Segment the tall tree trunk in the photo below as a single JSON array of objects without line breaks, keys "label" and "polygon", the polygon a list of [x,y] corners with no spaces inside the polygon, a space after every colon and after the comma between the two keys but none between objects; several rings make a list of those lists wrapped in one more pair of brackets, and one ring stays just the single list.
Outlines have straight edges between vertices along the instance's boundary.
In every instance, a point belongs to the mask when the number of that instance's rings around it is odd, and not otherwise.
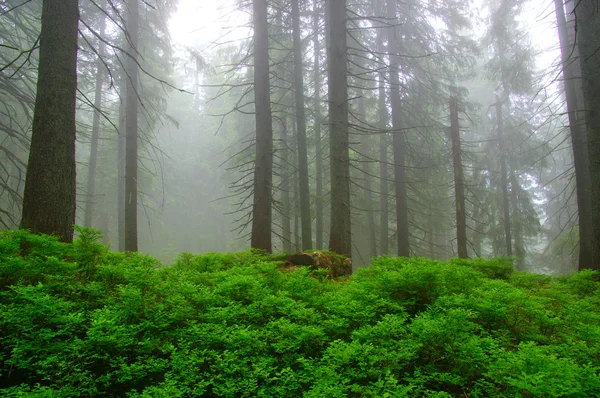
[{"label": "tall tree trunk", "polygon": [[300,25],[300,21],[299,0],[292,0],[293,40],[294,68],[294,84],[296,116],[297,136],[297,150],[299,181],[299,190],[300,210],[302,237],[302,250],[312,249],[312,235],[311,214],[309,184],[307,151],[306,122],[304,92],[304,84],[302,62],[302,47]]},{"label": "tall tree trunk", "polygon": [[[379,131],[379,162],[380,168],[379,172],[380,176],[380,226],[379,234],[380,246],[380,254],[389,254],[389,245],[388,234],[389,230],[388,221],[389,217],[388,194],[388,138],[387,129],[388,117],[386,101],[385,82],[385,68],[380,68],[378,79],[378,101]],[[382,29],[377,30],[377,47],[382,55],[385,51],[385,47],[383,44]]]},{"label": "tall tree trunk", "polygon": [[331,185],[331,219],[329,248],[334,252],[351,258],[350,183],[349,160],[348,105],[347,63],[346,22],[346,0],[328,0],[328,43],[329,77],[328,81],[330,136],[330,163]]},{"label": "tall tree trunk", "polygon": [[271,233],[272,221],[271,191],[272,179],[273,155],[272,121],[270,103],[269,59],[268,48],[268,34],[267,5],[266,0],[253,0],[254,41],[254,91],[256,119],[256,149],[254,183],[254,195],[251,240],[251,247],[264,250],[268,252],[272,251]]},{"label": "tall tree trunk", "polygon": [[[87,197],[85,211],[84,226],[92,227],[92,222],[95,200],[96,172],[98,153],[98,147],[100,128],[100,113],[102,105],[102,101],[104,74],[104,65],[102,61],[105,50],[105,43],[100,39],[99,44],[95,87],[94,110],[92,126],[92,132],[88,173],[87,186]],[[100,21],[100,36],[105,37],[106,21],[104,15]]]},{"label": "tall tree trunk", "polygon": [[281,139],[284,147],[281,156],[282,163],[284,168],[281,172],[282,177],[281,190],[282,212],[282,246],[284,251],[288,253],[292,251],[291,238],[291,217],[290,194],[290,170],[288,169],[289,159],[289,148],[288,144],[289,142],[287,132],[287,124],[284,118],[281,124]]},{"label": "tall tree trunk", "polygon": [[503,220],[505,236],[506,256],[512,256],[512,248],[511,227],[509,207],[509,200],[507,175],[506,158],[503,139],[502,101],[496,96],[497,127],[498,147],[499,148],[501,181],[500,180],[503,198]]},{"label": "tall tree trunk", "polygon": [[[399,74],[399,45],[394,28],[388,28],[388,49],[390,56],[390,90],[393,131],[394,175],[396,198],[397,242],[397,252],[398,256],[410,257],[410,253],[408,219],[408,206],[406,184],[405,155],[406,138],[402,126]],[[396,14],[395,3],[390,1],[388,4],[388,17],[394,19]]]},{"label": "tall tree trunk", "polygon": [[591,190],[591,202],[592,246],[594,250],[592,263],[583,265],[585,268],[600,269],[600,50],[600,13],[597,0],[582,0],[577,3],[576,9],[577,21],[577,38],[581,59],[583,86],[584,107],[587,112],[585,116],[588,138]]},{"label": "tall tree trunk", "polygon": [[127,76],[123,70],[120,81],[119,100],[119,112],[117,145],[118,149],[117,172],[118,176],[117,187],[117,222],[118,244],[118,249],[121,253],[125,251],[125,162],[126,140],[125,111],[127,92]]},{"label": "tall tree trunk", "polygon": [[456,213],[457,237],[458,258],[468,258],[467,247],[466,218],[465,209],[464,179],[463,175],[461,150],[460,133],[457,104],[457,98],[451,98],[450,103],[451,133],[454,175],[455,191]]},{"label": "tall tree trunk", "polygon": [[591,199],[591,187],[587,140],[584,121],[580,119],[579,107],[575,82],[576,77],[574,60],[570,59],[571,51],[564,9],[562,0],[555,0],[555,6],[558,30],[561,48],[564,86],[571,135],[576,183],[576,189],[578,210],[580,243],[579,248],[579,268],[582,269],[591,266],[593,257]]},{"label": "tall tree trunk", "polygon": [[42,12],[37,90],[35,103],[29,160],[26,176],[21,226],[35,233],[56,234],[63,242],[71,242],[73,238],[76,206],[75,121],[75,102],[77,83],[77,44],[79,11],[77,0],[43,0]]},{"label": "tall tree trunk", "polygon": [[314,50],[314,95],[314,123],[315,145],[316,191],[315,207],[316,209],[316,243],[315,247],[319,250],[323,249],[324,245],[323,230],[324,230],[323,223],[323,154],[321,132],[322,117],[321,114],[321,98],[320,94],[321,86],[320,61],[320,53],[319,26],[320,16],[318,10],[318,0],[313,0],[313,24],[314,38],[313,42]]},{"label": "tall tree trunk", "polygon": [[[362,137],[360,145],[360,151],[363,155],[363,163],[362,168],[364,176],[364,192],[362,196],[363,200],[363,209],[366,211],[367,227],[368,251],[367,256],[369,259],[377,255],[376,234],[375,221],[373,205],[373,199],[371,181],[370,158],[366,155],[369,151],[369,146],[368,144],[369,136],[366,135]],[[363,92],[362,88],[357,89],[358,103],[358,112],[357,116],[361,122],[366,123],[366,115]]]},{"label": "tall tree trunk", "polygon": [[139,0],[129,0],[127,10],[127,28],[129,40],[129,54],[126,63],[127,80],[126,101],[126,117],[125,170],[125,206],[124,210],[125,232],[125,251],[138,252],[137,198],[138,190],[138,97],[138,84],[139,72],[137,62],[138,57],[139,15]]}]

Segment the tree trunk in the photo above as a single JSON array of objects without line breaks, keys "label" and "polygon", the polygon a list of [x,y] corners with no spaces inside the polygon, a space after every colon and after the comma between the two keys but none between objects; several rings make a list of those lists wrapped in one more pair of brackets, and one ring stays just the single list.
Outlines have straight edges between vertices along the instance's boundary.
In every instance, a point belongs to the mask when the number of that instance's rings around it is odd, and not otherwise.
[{"label": "tree trunk", "polygon": [[256,143],[253,214],[251,238],[251,247],[264,250],[268,252],[272,252],[271,232],[272,216],[271,195],[273,156],[272,121],[270,103],[269,60],[268,47],[268,34],[267,5],[266,0],[253,0],[254,41],[254,88],[256,132]]},{"label": "tree trunk", "polygon": [[318,0],[313,0],[313,24],[314,38],[313,42],[314,50],[314,105],[314,123],[315,145],[316,193],[315,205],[316,211],[316,248],[320,251],[324,246],[323,229],[323,160],[321,130],[322,119],[321,112],[321,98],[320,94],[321,86],[320,61],[320,55],[319,24],[320,18],[318,10]]},{"label": "tree trunk", "polygon": [[463,176],[459,122],[458,118],[457,99],[451,97],[450,104],[451,132],[452,148],[454,176],[455,190],[456,214],[457,238],[457,249],[459,258],[468,258],[467,249],[466,216],[465,211],[464,177]]},{"label": "tree trunk", "polygon": [[282,246],[284,251],[288,253],[292,251],[291,238],[291,217],[290,194],[290,172],[287,167],[289,163],[289,151],[287,131],[287,124],[284,118],[281,124],[281,139],[283,144],[283,148],[281,156],[282,163],[284,168],[282,170],[281,196],[282,206]]},{"label": "tree trunk", "polygon": [[[380,167],[379,171],[380,177],[380,228],[379,232],[380,248],[380,254],[384,255],[389,253],[389,245],[388,234],[389,230],[388,221],[389,217],[388,194],[388,138],[387,129],[388,117],[386,101],[385,84],[385,68],[380,68],[378,79],[378,97],[379,135],[379,162]],[[379,29],[377,35],[377,47],[382,55],[385,51],[385,47],[383,44],[382,29]]]},{"label": "tree trunk", "polygon": [[127,31],[130,42],[128,51],[129,55],[126,62],[127,82],[126,103],[126,114],[125,118],[126,128],[125,159],[125,206],[124,210],[125,232],[125,251],[138,252],[137,206],[138,180],[138,86],[139,71],[137,63],[138,55],[139,17],[139,0],[129,0],[127,10]]},{"label": "tree trunk", "polygon": [[[98,154],[98,145],[100,129],[100,113],[102,105],[102,101],[104,74],[104,65],[102,61],[105,50],[105,43],[100,40],[99,44],[96,76],[95,87],[94,112],[93,116],[89,166],[88,170],[87,189],[87,196],[85,212],[84,225],[88,227],[92,227],[92,222],[95,200],[96,171]],[[106,20],[104,16],[100,19],[100,36],[105,37]]]},{"label": "tree trunk", "polygon": [[555,0],[555,6],[558,30],[561,48],[564,86],[571,135],[576,183],[576,189],[579,224],[579,268],[582,269],[591,266],[593,256],[592,231],[591,196],[590,192],[591,188],[589,163],[585,122],[579,118],[579,107],[575,82],[576,74],[574,70],[576,68],[575,61],[570,58],[571,53],[564,9],[562,0]]},{"label": "tree trunk", "polygon": [[118,249],[121,253],[125,251],[125,151],[126,141],[125,110],[127,91],[127,76],[123,70],[120,81],[119,100],[119,112],[117,145],[118,147],[117,174],[118,172],[117,193],[118,197],[117,202],[117,217]]},{"label": "tree trunk", "polygon": [[302,250],[312,249],[312,231],[308,169],[307,150],[306,127],[303,72],[302,63],[302,47],[300,25],[300,21],[299,0],[292,0],[293,40],[294,68],[294,83],[297,135],[297,152],[298,162],[301,228],[302,234]]},{"label": "tree trunk", "polygon": [[508,184],[507,177],[507,172],[504,146],[503,141],[503,131],[502,108],[502,104],[497,96],[496,99],[497,125],[498,149],[499,147],[501,182],[500,180],[503,198],[503,220],[505,236],[506,256],[512,256],[512,247],[511,228],[509,206]]},{"label": "tree trunk", "polygon": [[[399,45],[394,28],[388,28],[388,51],[390,55],[390,90],[393,131],[394,173],[396,200],[397,240],[397,252],[398,256],[410,257],[410,254],[406,181],[405,156],[406,139],[402,126],[401,106],[399,76],[399,59],[398,55]],[[395,20],[395,3],[388,1],[388,17]]]},{"label": "tree trunk", "polygon": [[76,206],[75,119],[75,102],[77,83],[77,44],[79,11],[77,0],[43,0],[37,90],[34,112],[31,143],[24,194],[21,227],[29,229],[35,233],[56,234],[63,242],[71,242],[73,238]]},{"label": "tree trunk", "polygon": [[516,176],[514,164],[511,161],[510,174],[509,176],[511,189],[510,194],[513,216],[511,226],[513,230],[515,253],[517,270],[524,270],[524,262],[525,252],[523,238],[522,239],[521,220],[519,219],[520,213],[519,207],[518,192],[520,187]]},{"label": "tree trunk", "polygon": [[328,41],[329,77],[328,81],[330,136],[330,163],[331,185],[331,219],[329,249],[350,259],[352,253],[351,246],[350,193],[349,158],[348,113],[347,61],[346,26],[346,0],[328,0]]}]

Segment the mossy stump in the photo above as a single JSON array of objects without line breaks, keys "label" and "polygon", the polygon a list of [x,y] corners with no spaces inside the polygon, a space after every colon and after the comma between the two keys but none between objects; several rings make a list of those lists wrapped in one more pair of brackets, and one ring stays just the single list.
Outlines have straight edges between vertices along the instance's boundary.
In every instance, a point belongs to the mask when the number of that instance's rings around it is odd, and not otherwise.
[{"label": "mossy stump", "polygon": [[316,252],[301,252],[293,254],[287,258],[285,260],[284,268],[288,269],[297,267],[298,266],[308,266],[315,270],[322,269],[328,270],[327,276],[337,277],[351,275],[352,271],[352,259],[330,252],[314,251]]}]

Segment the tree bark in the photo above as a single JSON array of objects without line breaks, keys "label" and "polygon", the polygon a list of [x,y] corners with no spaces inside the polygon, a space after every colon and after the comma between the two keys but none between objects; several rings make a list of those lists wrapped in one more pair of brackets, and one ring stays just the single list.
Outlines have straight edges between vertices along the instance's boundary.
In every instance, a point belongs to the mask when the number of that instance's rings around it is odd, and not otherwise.
[{"label": "tree bark", "polygon": [[459,258],[468,258],[467,247],[466,217],[465,208],[464,179],[462,165],[462,158],[460,136],[460,130],[458,117],[457,98],[451,98],[450,103],[451,133],[453,163],[455,192],[456,214],[457,240],[457,249]]},{"label": "tree bark", "polygon": [[346,0],[328,0],[328,41],[329,77],[328,82],[330,134],[330,163],[331,185],[331,219],[329,249],[350,259],[351,255],[350,185],[349,160],[348,111],[347,57],[346,20]]},{"label": "tree bark", "polygon": [[[394,28],[388,28],[388,51],[390,55],[390,90],[392,117],[393,132],[394,176],[396,199],[397,243],[397,256],[410,257],[407,197],[406,183],[405,154],[406,139],[402,126],[401,106],[399,76],[399,45]],[[394,2],[388,2],[388,17],[395,19],[396,11]]]},{"label": "tree bark", "polygon": [[579,225],[579,268],[583,269],[592,264],[593,253],[592,234],[591,196],[590,192],[591,188],[587,140],[584,121],[580,119],[579,106],[575,82],[576,74],[574,70],[579,64],[578,60],[570,59],[571,50],[564,8],[562,0],[555,0],[555,6],[558,30],[561,48],[564,87],[571,135],[576,183],[576,189]]},{"label": "tree bark", "polygon": [[597,0],[582,0],[577,3],[575,11],[577,16],[577,40],[580,53],[583,84],[583,94],[586,113],[585,117],[588,137],[588,143],[590,170],[591,192],[591,214],[593,258],[591,264],[585,264],[584,268],[600,269],[600,50],[600,14]]},{"label": "tree bark", "polygon": [[[104,65],[102,61],[105,50],[105,43],[100,40],[99,44],[95,86],[94,111],[92,125],[92,132],[88,173],[87,186],[87,196],[85,212],[84,225],[88,227],[92,227],[92,222],[95,200],[96,173],[98,154],[98,147],[100,127],[100,113],[102,105],[102,101],[104,74]],[[101,37],[105,37],[106,20],[104,16],[100,19],[100,31],[99,33]]]},{"label": "tree bark", "polygon": [[305,105],[304,96],[304,83],[302,65],[302,47],[300,25],[300,21],[299,0],[292,0],[293,49],[294,59],[294,83],[297,135],[297,150],[299,181],[300,208],[302,243],[302,250],[312,249],[312,236],[311,213],[308,169],[307,150],[306,125]]},{"label": "tree bark", "polygon": [[24,194],[21,227],[28,229],[35,233],[56,234],[63,242],[71,242],[73,238],[76,206],[75,121],[75,102],[77,83],[77,45],[79,12],[77,0],[43,0],[37,90],[34,112],[31,143]]},{"label": "tree bark", "polygon": [[292,251],[291,236],[291,217],[290,194],[290,172],[287,168],[289,161],[289,148],[288,144],[289,142],[287,132],[287,124],[284,120],[281,124],[281,139],[284,147],[282,151],[281,157],[284,168],[281,172],[282,174],[281,192],[282,210],[282,246],[284,251],[288,253]]},{"label": "tree bark", "polygon": [[127,10],[127,30],[129,39],[128,56],[126,63],[127,81],[126,104],[125,108],[126,112],[125,119],[126,128],[125,149],[125,205],[124,209],[125,235],[125,251],[134,252],[138,251],[137,200],[138,190],[138,94],[138,85],[139,73],[137,61],[138,57],[139,23],[139,0],[129,0]]},{"label": "tree bark", "polygon": [[125,150],[126,140],[125,113],[127,90],[127,76],[123,70],[119,85],[119,112],[117,145],[118,147],[117,173],[118,177],[117,186],[117,217],[118,249],[121,253],[125,251]]},{"label": "tree bark", "polygon": [[313,0],[313,19],[313,24],[314,38],[313,42],[314,50],[314,105],[314,123],[315,145],[316,191],[315,208],[316,206],[316,248],[320,251],[324,246],[323,229],[323,159],[321,131],[322,118],[321,113],[321,98],[320,94],[321,86],[320,61],[320,56],[319,23],[318,0]]},{"label": "tree bark", "polygon": [[503,198],[503,221],[505,237],[506,256],[512,256],[512,248],[511,227],[509,207],[509,200],[506,162],[504,145],[503,140],[502,104],[499,98],[496,97],[497,127],[498,144],[500,160],[500,174],[501,182],[500,180]]},{"label": "tree bark", "polygon": [[272,121],[270,103],[269,58],[268,49],[268,34],[267,5],[266,0],[253,0],[254,41],[254,87],[256,134],[256,144],[253,212],[251,238],[251,247],[264,250],[270,253],[272,249],[271,233],[272,223],[272,191],[273,144]]}]

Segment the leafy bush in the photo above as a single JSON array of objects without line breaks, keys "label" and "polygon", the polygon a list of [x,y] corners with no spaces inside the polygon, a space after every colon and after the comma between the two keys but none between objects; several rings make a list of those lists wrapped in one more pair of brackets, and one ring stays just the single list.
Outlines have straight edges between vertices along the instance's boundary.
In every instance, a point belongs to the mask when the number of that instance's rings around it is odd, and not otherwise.
[{"label": "leafy bush", "polygon": [[234,253],[182,254],[173,266],[162,266],[155,259],[138,253],[113,253],[97,242],[99,231],[79,228],[79,239],[70,246],[53,238],[15,231],[0,234],[0,395],[10,397],[130,396],[135,397],[257,396],[356,397],[538,397],[600,397],[600,294],[596,273],[589,271],[561,278],[513,272],[510,259],[435,261],[423,258],[377,257],[372,266],[347,279],[333,279],[305,268],[286,272],[279,269],[281,257],[255,252]]}]

